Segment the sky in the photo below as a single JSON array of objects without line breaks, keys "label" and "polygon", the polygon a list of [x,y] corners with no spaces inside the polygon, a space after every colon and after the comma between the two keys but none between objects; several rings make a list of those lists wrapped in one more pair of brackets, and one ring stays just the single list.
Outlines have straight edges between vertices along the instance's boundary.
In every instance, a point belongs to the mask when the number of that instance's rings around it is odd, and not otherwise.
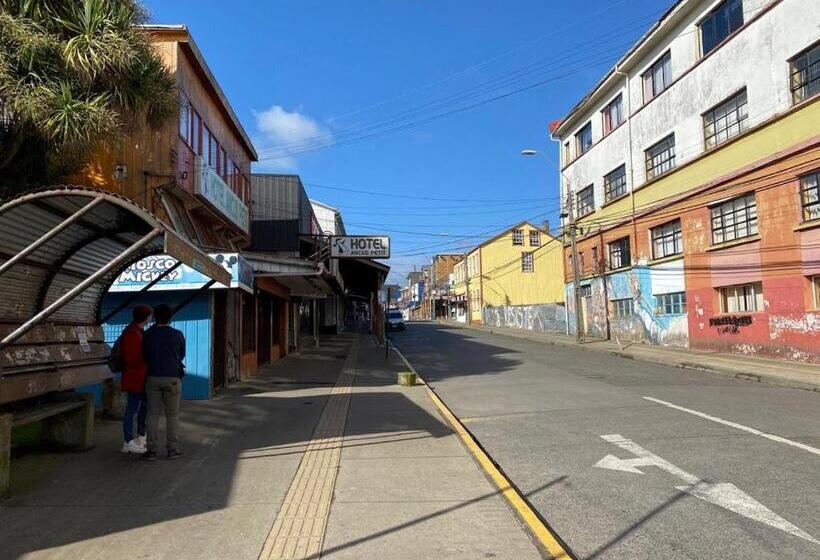
[{"label": "sky", "polygon": [[[391,237],[390,282],[404,283],[407,272],[426,263],[437,253],[461,253],[523,220],[558,227],[558,149],[548,136],[548,123],[564,116],[669,6],[672,0],[444,0],[434,1],[406,0],[230,0],[144,0],[154,23],[186,24],[261,157],[253,172],[299,173],[310,197],[340,208],[349,234],[386,234]],[[522,157],[522,149],[536,149],[537,156]]]}]

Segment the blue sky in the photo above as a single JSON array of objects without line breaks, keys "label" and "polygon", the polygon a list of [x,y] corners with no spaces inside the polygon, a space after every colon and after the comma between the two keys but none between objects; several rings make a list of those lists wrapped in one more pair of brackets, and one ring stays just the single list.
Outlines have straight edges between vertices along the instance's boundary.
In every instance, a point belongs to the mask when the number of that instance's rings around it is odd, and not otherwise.
[{"label": "blue sky", "polygon": [[[349,233],[387,233],[392,237],[391,281],[400,281],[413,266],[429,262],[430,254],[461,251],[524,219],[557,225],[557,147],[548,140],[547,123],[563,116],[670,4],[672,0],[508,0],[444,1],[378,0],[360,1],[146,0],[154,23],[186,23],[262,158],[255,171],[299,173],[311,197],[341,208]],[[537,149],[547,157],[521,157],[521,149]]]}]

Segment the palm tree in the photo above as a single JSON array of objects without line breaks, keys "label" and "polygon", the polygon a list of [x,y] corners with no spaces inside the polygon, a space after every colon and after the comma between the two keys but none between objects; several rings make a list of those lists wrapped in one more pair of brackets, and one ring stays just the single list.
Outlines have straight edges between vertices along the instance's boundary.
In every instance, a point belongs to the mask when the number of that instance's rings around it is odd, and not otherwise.
[{"label": "palm tree", "polygon": [[139,26],[146,21],[146,13],[137,0],[0,0],[0,189],[15,191],[56,180],[81,168],[95,148],[114,142],[132,127],[144,123],[157,127],[177,113],[176,84]]}]

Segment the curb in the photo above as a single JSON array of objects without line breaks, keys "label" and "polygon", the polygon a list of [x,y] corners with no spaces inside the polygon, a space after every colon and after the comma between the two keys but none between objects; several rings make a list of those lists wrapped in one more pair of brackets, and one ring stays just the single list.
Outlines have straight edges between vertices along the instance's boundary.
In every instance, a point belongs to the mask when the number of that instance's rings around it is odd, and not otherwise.
[{"label": "curb", "polygon": [[422,378],[394,344],[393,349],[424,387],[429,397],[471,454],[473,458],[506,501],[518,519],[528,529],[540,552],[551,560],[577,560],[576,556],[571,553],[570,549],[544,519],[530,504],[523,494],[503,472],[499,465],[492,459],[473,435],[455,415],[432,388]]},{"label": "curb", "polygon": [[[752,373],[732,368],[711,365],[709,366],[677,359],[665,359],[661,357],[656,358],[628,353],[620,350],[591,346],[583,344],[584,349],[599,352],[606,352],[613,356],[695,371],[780,387],[820,392],[820,377],[816,383],[804,382],[778,376]],[[553,346],[559,346],[579,348],[579,344],[572,341],[541,339],[537,334],[521,333],[494,330],[489,327],[437,321],[436,324],[460,329],[477,331],[549,344]]]}]

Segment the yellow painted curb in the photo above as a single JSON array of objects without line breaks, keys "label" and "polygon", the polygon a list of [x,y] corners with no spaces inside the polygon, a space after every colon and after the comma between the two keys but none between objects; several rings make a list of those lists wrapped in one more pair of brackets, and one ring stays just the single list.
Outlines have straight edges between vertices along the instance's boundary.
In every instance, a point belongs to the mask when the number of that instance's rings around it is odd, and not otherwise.
[{"label": "yellow painted curb", "polygon": [[[543,522],[480,446],[462,423],[450,410],[432,389],[424,382],[428,395],[455,431],[496,486],[500,492],[526,524],[535,537],[550,554],[554,560],[573,560],[549,528]],[[393,348],[411,371],[416,372],[413,367],[395,346]],[[422,378],[416,373],[418,379],[423,382]]]}]

